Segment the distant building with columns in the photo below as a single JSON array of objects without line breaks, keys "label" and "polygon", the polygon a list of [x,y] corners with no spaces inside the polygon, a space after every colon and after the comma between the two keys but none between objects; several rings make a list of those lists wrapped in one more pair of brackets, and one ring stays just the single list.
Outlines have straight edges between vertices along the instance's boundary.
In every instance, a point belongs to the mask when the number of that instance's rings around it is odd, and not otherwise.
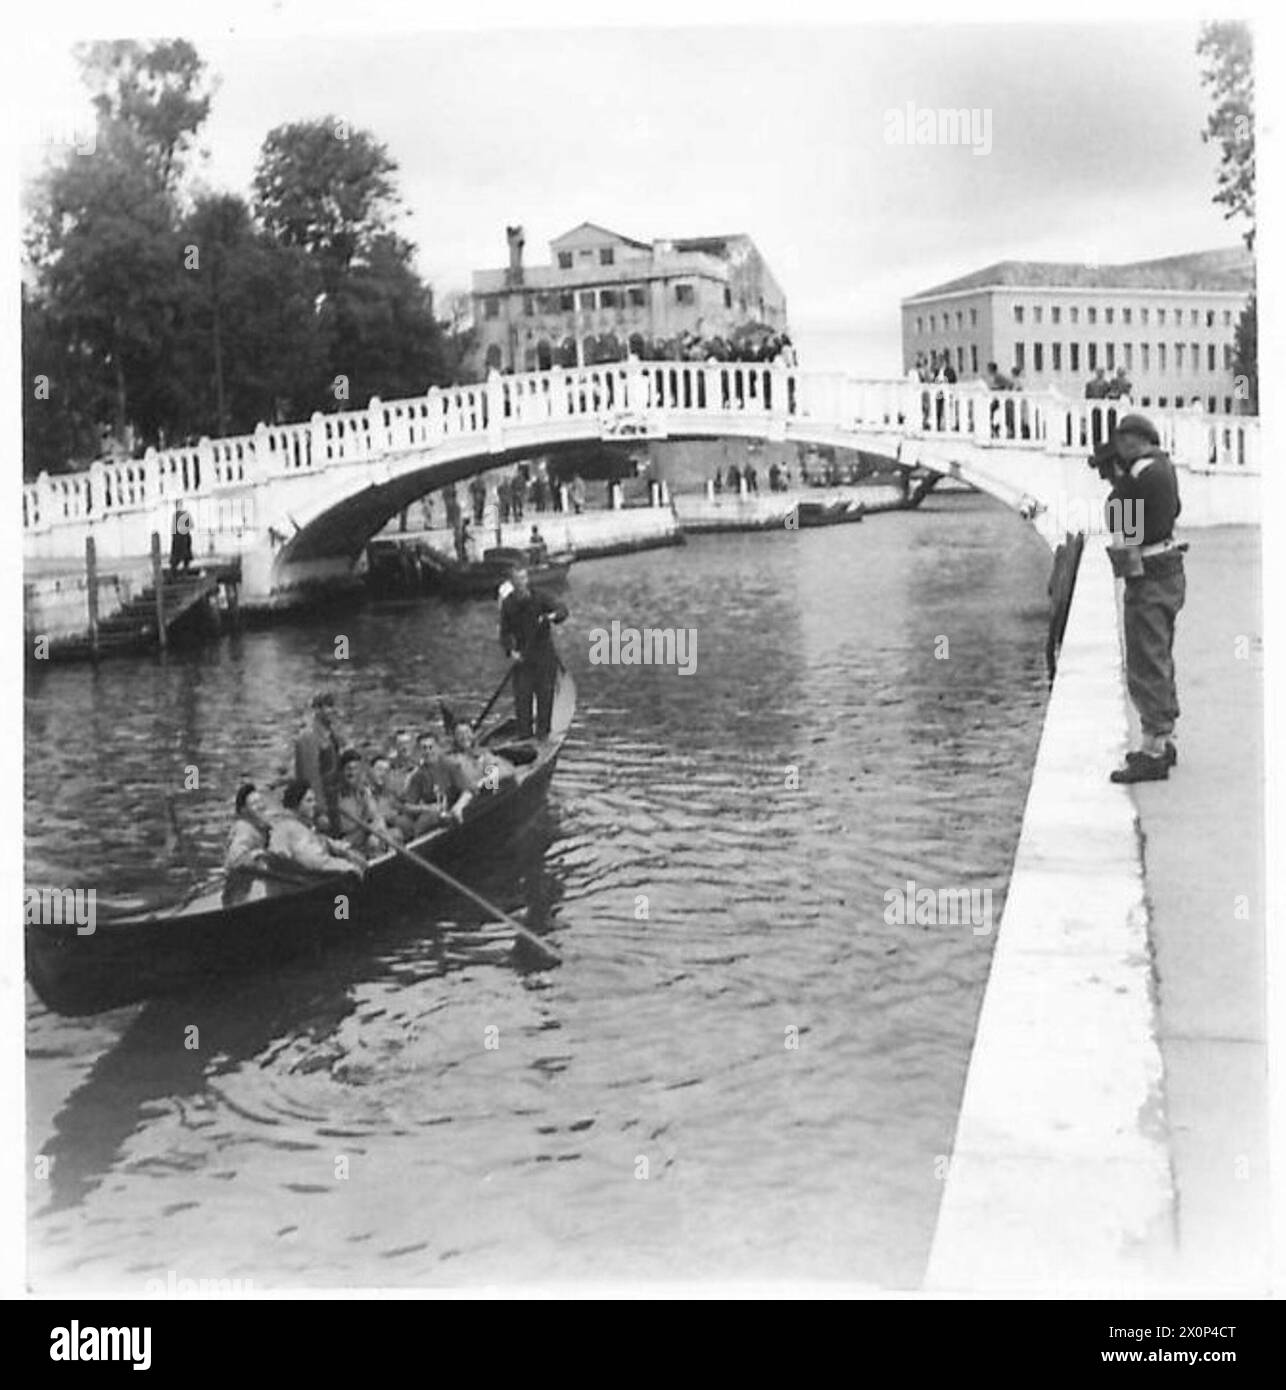
[{"label": "distant building with columns", "polygon": [[739,328],[756,323],[778,332],[786,330],[786,298],[752,240],[744,234],[642,242],[585,221],[551,242],[549,265],[525,266],[523,228],[508,227],[509,261],[507,268],[474,271],[472,291],[476,370],[537,370],[559,365],[619,360],[652,344],[673,342],[687,332],[702,338],[729,337]]},{"label": "distant building with columns", "polygon": [[1132,399],[1142,406],[1166,407],[1200,401],[1207,410],[1231,412],[1238,407],[1233,372],[1234,333],[1254,282],[1253,258],[1243,248],[1233,248],[1119,265],[1005,261],[929,289],[901,301],[903,371],[911,372],[920,354],[947,353],[960,381],[983,376],[990,361],[1007,376],[1016,365],[1026,388],[1052,388],[1078,398],[1100,367],[1109,379],[1122,367],[1133,387]]}]

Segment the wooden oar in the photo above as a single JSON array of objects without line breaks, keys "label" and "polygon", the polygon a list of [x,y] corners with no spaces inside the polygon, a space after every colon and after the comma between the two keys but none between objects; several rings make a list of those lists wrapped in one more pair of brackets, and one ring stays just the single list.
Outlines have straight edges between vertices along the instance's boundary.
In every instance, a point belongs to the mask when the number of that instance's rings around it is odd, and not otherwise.
[{"label": "wooden oar", "polygon": [[501,694],[512,677],[514,668],[512,664],[506,671],[500,683],[481,713],[472,723],[475,730],[481,726],[491,711]]},{"label": "wooden oar", "polygon": [[340,811],[345,820],[369,834],[409,861],[446,884],[504,923],[551,964],[561,964],[561,957],[536,935],[498,907],[433,863],[403,846],[377,827],[366,823],[346,812]]}]

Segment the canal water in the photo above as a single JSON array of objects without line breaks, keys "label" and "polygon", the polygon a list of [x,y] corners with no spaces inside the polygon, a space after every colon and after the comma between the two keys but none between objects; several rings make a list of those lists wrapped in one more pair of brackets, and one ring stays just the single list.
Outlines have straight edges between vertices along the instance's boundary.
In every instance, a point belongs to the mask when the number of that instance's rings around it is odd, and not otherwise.
[{"label": "canal water", "polygon": [[[518,840],[468,868],[473,885],[551,936],[565,963],[543,974],[514,961],[509,938],[457,899],[425,896],[373,937],[317,961],[86,1019],[59,1019],[29,995],[30,1280],[37,1290],[108,1286],[142,1294],[154,1278],[250,1280],[255,1288],[581,1280],[820,1279],[914,1288],[925,1266],[994,935],[967,922],[890,923],[889,898],[915,888],[991,890],[998,922],[1043,715],[1048,553],[1022,521],[977,496],[954,495],[845,528],[693,538],[686,546],[575,566],[559,646],[580,687],[579,715],[544,812]],[[217,864],[238,779],[278,773],[307,695],[328,687],[359,738],[428,720],[438,698],[476,711],[503,670],[491,602],[380,605],[235,637],[188,654],[34,673],[26,686],[27,882],[96,888],[101,897],[183,890],[193,875],[167,833],[163,794],[173,791],[190,863]],[[621,625],[697,629],[697,670],[590,664],[592,631]]]}]

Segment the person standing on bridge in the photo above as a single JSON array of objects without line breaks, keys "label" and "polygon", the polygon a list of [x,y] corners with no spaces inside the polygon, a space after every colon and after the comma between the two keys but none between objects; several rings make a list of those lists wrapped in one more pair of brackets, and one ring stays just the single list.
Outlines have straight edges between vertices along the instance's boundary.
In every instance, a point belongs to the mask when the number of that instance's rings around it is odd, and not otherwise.
[{"label": "person standing on bridge", "polygon": [[1187,545],[1173,541],[1173,526],[1182,508],[1174,465],[1162,449],[1155,426],[1143,415],[1129,414],[1120,420],[1107,448],[1114,452],[1116,480],[1110,500],[1124,520],[1114,524],[1122,543],[1114,547],[1125,585],[1123,614],[1128,691],[1140,717],[1142,748],[1127,754],[1124,766],[1110,773],[1113,783],[1127,783],[1166,780],[1178,757],[1173,735],[1179,713],[1173,654],[1175,623],[1187,595],[1183,556]]},{"label": "person standing on bridge", "polygon": [[505,596],[500,606],[500,640],[512,665],[515,707],[519,738],[531,738],[533,733],[533,700],[535,705],[534,736],[544,739],[550,734],[554,691],[560,661],[552,640],[551,625],[566,621],[568,611],[565,605],[531,589],[527,570],[519,565],[511,571],[512,591]]}]

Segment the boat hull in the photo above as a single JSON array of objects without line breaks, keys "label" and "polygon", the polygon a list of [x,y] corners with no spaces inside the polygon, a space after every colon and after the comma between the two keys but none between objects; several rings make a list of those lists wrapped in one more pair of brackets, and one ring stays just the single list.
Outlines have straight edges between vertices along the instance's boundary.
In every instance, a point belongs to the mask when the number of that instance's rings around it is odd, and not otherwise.
[{"label": "boat hull", "polygon": [[[426,873],[391,852],[373,861],[365,877],[334,875],[315,880],[257,878],[231,890],[227,882],[174,910],[95,921],[93,932],[82,935],[75,924],[30,923],[25,927],[27,976],[41,1002],[57,1013],[73,1015],[94,1013],[174,992],[219,977],[261,972],[370,933],[414,889],[417,911],[425,908]],[[407,846],[433,863],[465,865],[503,837],[506,841],[541,810],[574,707],[574,688],[564,674],[555,702],[555,734],[519,780],[474,803],[476,810],[459,826],[440,830]],[[424,924],[433,926],[437,885],[432,885]],[[490,746],[501,748],[501,736]]]}]

